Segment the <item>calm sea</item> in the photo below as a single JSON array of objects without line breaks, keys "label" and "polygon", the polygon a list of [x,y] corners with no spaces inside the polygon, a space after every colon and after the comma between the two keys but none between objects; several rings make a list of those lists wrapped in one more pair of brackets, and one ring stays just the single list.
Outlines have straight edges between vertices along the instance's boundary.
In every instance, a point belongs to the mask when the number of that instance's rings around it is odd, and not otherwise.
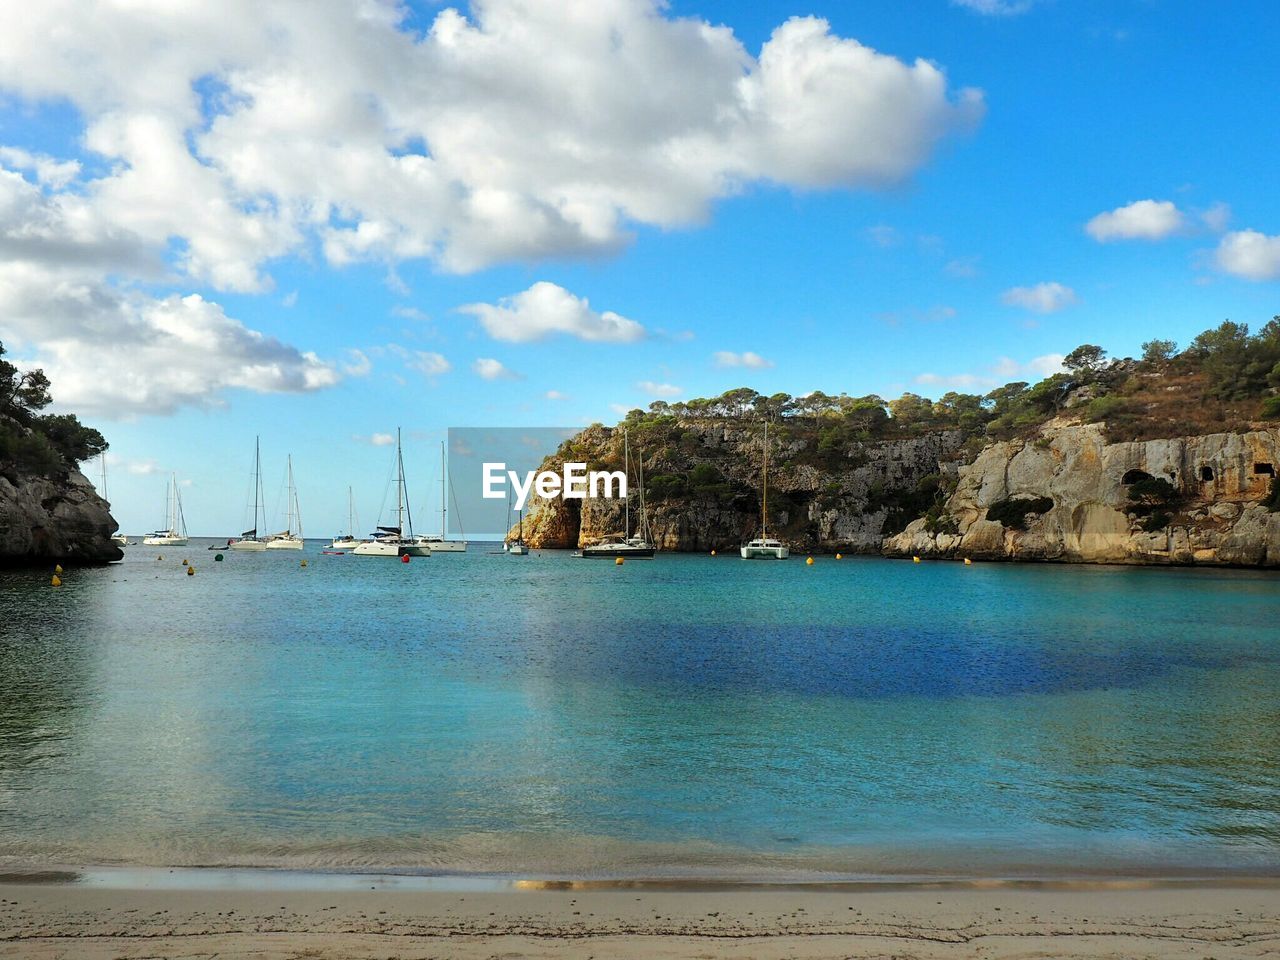
[{"label": "calm sea", "polygon": [[213,556],[199,540],[187,549],[129,547],[122,565],[69,572],[59,589],[42,573],[0,573],[0,865],[213,865],[576,877],[808,878],[838,876],[1276,873],[1280,865],[1280,575],[1251,572],[898,562],[862,559],[773,562],[676,555],[618,565],[551,552],[515,559],[474,543],[469,553],[398,562],[318,553]]}]

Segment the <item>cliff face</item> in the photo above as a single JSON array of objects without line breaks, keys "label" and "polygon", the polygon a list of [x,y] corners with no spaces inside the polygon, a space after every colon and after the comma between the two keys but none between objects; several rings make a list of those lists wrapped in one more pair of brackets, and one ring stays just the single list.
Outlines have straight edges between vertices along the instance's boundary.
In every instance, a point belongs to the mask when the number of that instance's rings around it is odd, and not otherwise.
[{"label": "cliff face", "polygon": [[[816,457],[807,440],[771,432],[769,439],[769,533],[781,536],[797,550],[843,549],[852,552],[879,552],[887,516],[896,508],[892,492],[913,489],[923,478],[958,469],[962,437],[954,431],[900,440],[858,443]],[[647,514],[652,541],[665,551],[700,551],[731,548],[760,533],[764,439],[758,425],[739,422],[685,421],[655,449],[645,447],[643,431],[631,434],[632,482],[635,491],[636,457],[642,457],[648,493]],[[524,522],[525,538],[537,548],[579,548],[624,531],[624,503],[619,500],[534,499]],[[542,468],[558,472],[565,460],[587,462],[592,469],[622,468],[622,430],[592,426],[572,440],[571,449],[546,460]],[[633,530],[637,523],[638,498],[633,494]]]},{"label": "cliff face", "polygon": [[[884,552],[890,555],[1124,563],[1159,563],[1280,566],[1280,513],[1272,514],[1263,502],[1270,494],[1272,477],[1280,467],[1280,430],[1107,444],[1102,425],[1049,425],[1037,440],[996,442],[985,447],[973,462],[960,468],[958,485],[944,506],[955,523],[955,532],[928,532],[924,519],[914,521],[902,533],[885,539]],[[1169,481],[1177,495],[1165,508],[1169,524],[1147,531],[1131,499],[1131,483],[1150,477]],[[988,508],[1003,501],[1048,497],[1053,505],[1043,512],[1028,514],[1023,531],[986,518]]]},{"label": "cliff face", "polygon": [[99,496],[91,483],[77,470],[63,477],[33,477],[15,473],[0,473],[0,565],[14,566],[55,561],[88,564],[118,561],[124,554],[110,539],[118,527],[109,512],[109,505]]}]

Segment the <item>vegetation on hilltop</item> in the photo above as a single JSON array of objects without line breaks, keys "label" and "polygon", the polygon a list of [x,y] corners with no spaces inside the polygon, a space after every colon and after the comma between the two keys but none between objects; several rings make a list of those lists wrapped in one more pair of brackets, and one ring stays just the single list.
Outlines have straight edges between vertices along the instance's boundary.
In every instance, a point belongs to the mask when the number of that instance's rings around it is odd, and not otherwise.
[{"label": "vegetation on hilltop", "polygon": [[34,475],[50,476],[65,473],[83,461],[99,455],[107,449],[107,443],[99,431],[85,426],[73,414],[46,414],[42,412],[52,401],[49,391],[50,381],[41,369],[23,371],[5,358],[5,347],[0,343],[0,471],[11,476],[19,472]]},{"label": "vegetation on hilltop", "polygon": [[845,462],[854,443],[903,438],[941,430],[958,430],[980,440],[1031,436],[1047,422],[1058,417],[1104,423],[1112,440],[1136,440],[1248,429],[1251,422],[1280,419],[1280,319],[1278,315],[1252,335],[1247,325],[1228,321],[1199,335],[1181,352],[1171,340],[1153,340],[1143,344],[1142,358],[1110,359],[1102,347],[1084,343],[1065,356],[1064,370],[1033,384],[1023,381],[1010,382],[983,395],[951,392],[934,401],[910,392],[890,401],[876,395],[830,395],[817,391],[797,398],[785,393],[766,395],[742,386],[715,397],[673,402],[655,401],[647,410],[633,409],[624,421],[643,442],[646,434],[661,445],[680,443],[680,420],[766,420],[778,428],[781,441],[791,437],[811,441],[809,456],[819,466],[825,455],[837,455]]}]

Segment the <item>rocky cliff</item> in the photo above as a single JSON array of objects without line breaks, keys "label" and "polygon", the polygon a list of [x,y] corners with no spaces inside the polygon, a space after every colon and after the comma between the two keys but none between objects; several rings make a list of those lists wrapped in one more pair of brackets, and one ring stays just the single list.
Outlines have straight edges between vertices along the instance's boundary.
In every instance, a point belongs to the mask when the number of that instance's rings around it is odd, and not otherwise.
[{"label": "rocky cliff", "polygon": [[[769,529],[799,551],[884,553],[893,556],[1086,562],[1280,566],[1280,513],[1271,513],[1272,481],[1280,465],[1280,429],[1131,442],[1108,443],[1105,425],[1052,421],[1031,438],[980,443],[954,430],[819,449],[810,433],[780,425],[769,434]],[[657,431],[643,423],[630,426],[633,483],[643,464],[650,539],[665,551],[698,551],[730,549],[759,532],[764,437],[758,424],[737,420],[682,420]],[[578,548],[624,530],[622,500],[557,500],[534,500],[524,533],[534,547]],[[557,472],[565,460],[586,461],[591,469],[622,469],[622,429],[597,426],[585,430],[542,465]],[[639,500],[633,497],[633,530]]]},{"label": "rocky cliff", "polygon": [[[1268,504],[1276,471],[1280,466],[1280,431],[1270,430],[1108,444],[1102,424],[1049,424],[1035,440],[995,442],[985,447],[972,463],[961,467],[955,491],[945,502],[945,520],[930,533],[926,520],[915,520],[902,532],[885,540],[886,554],[1080,562],[1280,566],[1280,513],[1272,513]],[[1040,508],[1026,514],[1021,526],[987,518],[990,510],[1009,505]],[[1154,488],[1168,491],[1154,508],[1133,493],[1153,481],[1168,481]]]},{"label": "rocky cliff", "polygon": [[17,566],[49,562],[85,564],[105,563],[120,560],[124,554],[110,539],[118,528],[109,511],[109,504],[100,497],[93,486],[80,472],[75,470],[58,477],[28,476],[0,464],[0,565]]}]

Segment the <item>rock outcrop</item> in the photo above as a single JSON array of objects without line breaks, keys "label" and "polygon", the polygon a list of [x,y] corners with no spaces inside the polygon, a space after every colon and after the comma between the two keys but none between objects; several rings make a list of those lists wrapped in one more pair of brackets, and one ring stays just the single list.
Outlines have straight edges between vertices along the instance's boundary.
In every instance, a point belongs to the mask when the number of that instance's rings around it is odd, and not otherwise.
[{"label": "rock outcrop", "polygon": [[0,565],[18,566],[49,562],[77,564],[96,564],[121,560],[123,551],[110,539],[119,527],[110,514],[108,503],[99,496],[93,486],[78,470],[59,477],[28,476],[17,472],[0,471]]},{"label": "rock outcrop", "polygon": [[[925,519],[914,520],[904,531],[885,540],[886,555],[1111,563],[1280,566],[1280,516],[1265,505],[1280,461],[1280,431],[1271,430],[1108,444],[1102,424],[1049,424],[1035,440],[1001,441],[985,446],[973,462],[961,467],[956,488],[945,504],[948,529],[929,531]],[[1133,483],[1152,478],[1168,481],[1176,495],[1160,512],[1167,523],[1149,521],[1152,511],[1135,508],[1130,491]],[[993,504],[1046,497],[1053,506],[1026,516],[1023,530],[987,517]]]}]

